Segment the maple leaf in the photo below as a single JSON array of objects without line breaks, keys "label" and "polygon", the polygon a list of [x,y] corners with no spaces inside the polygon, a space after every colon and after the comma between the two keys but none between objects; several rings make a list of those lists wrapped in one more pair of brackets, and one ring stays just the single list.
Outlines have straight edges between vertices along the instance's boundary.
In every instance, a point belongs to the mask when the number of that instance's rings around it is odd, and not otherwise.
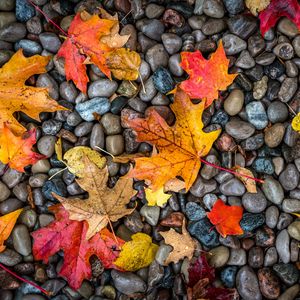
[{"label": "maple leaf", "polygon": [[23,54],[22,49],[19,49],[11,58],[0,70],[0,131],[4,126],[4,122],[16,135],[20,135],[27,130],[17,121],[13,115],[16,111],[21,111],[33,119],[40,120],[38,115],[42,112],[54,112],[58,110],[67,110],[49,96],[48,89],[46,88],[33,87],[25,85],[25,82],[31,75],[45,73],[47,65],[51,58],[37,55],[27,58]]},{"label": "maple leaf", "polygon": [[208,60],[204,58],[199,50],[192,52],[181,52],[181,66],[189,75],[190,78],[180,83],[180,87],[193,99],[203,99],[205,102],[205,106],[208,107],[214,100],[218,98],[218,90],[225,90],[233,81],[238,74],[228,74],[229,59],[227,59],[221,40],[217,49]]},{"label": "maple leaf", "polygon": [[218,232],[224,237],[228,235],[238,235],[243,234],[243,231],[239,224],[243,214],[243,208],[239,206],[227,206],[222,200],[218,199],[215,203],[211,211],[212,212],[207,213],[207,217],[208,217],[211,223],[215,225]]},{"label": "maple leaf", "polygon": [[108,175],[108,171],[107,167],[100,169],[86,156],[84,155],[83,160],[85,166],[84,175],[83,177],[76,180],[76,181],[80,187],[89,193],[89,198],[84,200],[80,198],[65,198],[53,193],[54,197],[59,200],[69,213],[69,219],[80,221],[86,220],[88,224],[88,230],[86,236],[88,240],[99,231],[105,227],[110,221],[114,222],[122,217],[131,213],[135,209],[127,209],[126,205],[130,200],[132,196],[137,192],[132,188],[133,180],[129,178],[119,178],[115,186],[111,189],[107,187]]},{"label": "maple leaf", "polygon": [[120,254],[114,264],[124,270],[134,272],[140,269],[148,266],[151,264],[155,257],[158,247],[157,245],[152,243],[152,239],[149,235],[142,233],[137,233],[131,236],[132,240],[127,242],[122,246]]},{"label": "maple leaf", "polygon": [[186,257],[190,260],[192,259],[193,255],[194,252],[196,248],[196,244],[194,240],[191,237],[185,226],[186,224],[185,220],[183,221],[182,230],[182,234],[177,233],[172,227],[169,231],[165,232],[160,231],[159,233],[164,237],[165,243],[170,245],[174,248],[173,249],[169,254],[165,261],[165,265],[167,265],[171,262],[177,263],[177,262],[185,257]]},{"label": "maple leaf", "polygon": [[170,127],[166,122],[154,109],[150,110],[147,119],[138,118],[126,120],[131,128],[133,128],[137,135],[137,141],[142,142],[148,142],[156,147],[159,153],[150,157],[135,158],[135,167],[129,172],[127,176],[146,181],[150,188],[154,191],[164,186],[169,180],[179,176],[185,181],[185,187],[187,192],[196,179],[200,166],[200,157],[207,155],[220,132],[220,130],[213,131],[208,133],[202,131],[203,126],[202,115],[204,108],[204,101],[197,104],[193,104],[187,94],[179,88],[177,88],[174,102],[171,107],[176,117],[176,122],[174,126]]},{"label": "maple leaf", "polygon": [[9,167],[19,171],[20,172],[24,172],[24,167],[28,165],[36,163],[39,160],[45,158],[45,156],[38,153],[31,151],[32,147],[36,142],[36,131],[37,130],[33,129],[25,133],[21,136],[16,136],[4,123],[4,127],[0,135],[0,161],[5,164],[9,164]]},{"label": "maple leaf", "polygon": [[0,253],[4,251],[6,247],[3,244],[5,240],[9,237],[14,226],[20,214],[23,210],[24,209],[19,209],[10,213],[0,217]]},{"label": "maple leaf", "polygon": [[162,187],[155,191],[153,191],[147,187],[145,190],[145,196],[148,202],[148,205],[151,206],[157,205],[161,207],[165,204],[172,195],[164,193],[164,188]]},{"label": "maple leaf", "polygon": [[36,230],[32,234],[34,240],[33,247],[33,255],[36,260],[43,260],[44,263],[48,263],[50,257],[61,250],[64,252],[64,261],[61,269],[59,275],[66,278],[69,284],[74,290],[80,287],[83,280],[91,278],[91,269],[89,259],[92,255],[96,255],[101,261],[105,268],[117,268],[113,263],[119,254],[119,247],[125,242],[117,237],[117,241],[112,233],[105,229],[95,235],[89,240],[86,239],[88,224],[85,222],[74,221],[69,219],[68,212],[64,209],[62,205],[56,205],[49,208],[55,215],[55,220],[46,227]]},{"label": "maple leaf", "polygon": [[260,30],[263,36],[270,28],[274,27],[280,17],[286,17],[296,24],[299,30],[300,28],[300,6],[297,0],[272,0],[265,10],[261,11],[259,15],[260,23]]},{"label": "maple leaf", "polygon": [[[249,193],[257,193],[256,183],[255,180],[245,177],[244,175],[251,177],[253,177],[253,172],[248,169],[245,168],[238,165],[237,165],[232,169],[238,174],[235,174],[237,178],[239,178],[244,184],[246,188]],[[236,175],[239,174],[241,175]]]}]

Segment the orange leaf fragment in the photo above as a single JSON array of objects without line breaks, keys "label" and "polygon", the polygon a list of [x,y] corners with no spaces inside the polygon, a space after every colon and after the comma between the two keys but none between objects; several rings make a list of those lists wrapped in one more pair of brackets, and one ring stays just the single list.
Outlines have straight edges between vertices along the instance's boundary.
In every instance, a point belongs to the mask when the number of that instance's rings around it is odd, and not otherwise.
[{"label": "orange leaf fragment", "polygon": [[204,58],[199,50],[192,52],[181,52],[181,67],[189,74],[189,79],[186,80],[180,83],[180,87],[193,99],[203,99],[205,102],[205,107],[211,105],[214,100],[218,98],[218,90],[225,90],[233,81],[238,74],[228,74],[229,59],[227,59],[222,42],[220,42],[216,52],[214,52],[208,60]]},{"label": "orange leaf fragment", "polygon": [[19,209],[17,210],[12,212],[1,217],[0,218],[0,252],[3,252],[5,249],[6,248],[3,243],[10,235],[19,216],[23,209]]},{"label": "orange leaf fragment", "polygon": [[24,172],[24,167],[35,163],[39,160],[45,158],[45,156],[41,154],[31,151],[32,147],[36,142],[36,131],[37,130],[33,129],[23,134],[21,137],[17,136],[4,124],[4,127],[0,135],[0,161],[5,164],[9,164],[9,167],[19,171],[20,172]]},{"label": "orange leaf fragment", "polygon": [[212,224],[216,226],[217,231],[224,237],[228,235],[238,235],[243,234],[243,230],[240,226],[239,223],[242,218],[243,212],[243,208],[239,206],[227,206],[222,200],[218,199],[212,208],[211,212],[207,213],[207,216]]},{"label": "orange leaf fragment", "polygon": [[148,117],[144,119],[140,118],[131,119],[126,120],[130,127],[134,129],[137,135],[138,142],[149,142],[157,148],[158,152],[150,157],[135,158],[135,167],[129,172],[128,176],[141,180],[145,180],[153,192],[164,186],[170,180],[179,176],[184,180],[186,191],[188,191],[195,180],[199,171],[201,163],[200,157],[207,155],[221,130],[217,130],[207,133],[203,131],[202,115],[204,108],[204,102],[195,105],[190,100],[189,96],[182,90],[178,88],[175,94],[175,99],[171,107],[176,117],[176,124],[170,127],[165,120],[154,109],[149,111]]}]

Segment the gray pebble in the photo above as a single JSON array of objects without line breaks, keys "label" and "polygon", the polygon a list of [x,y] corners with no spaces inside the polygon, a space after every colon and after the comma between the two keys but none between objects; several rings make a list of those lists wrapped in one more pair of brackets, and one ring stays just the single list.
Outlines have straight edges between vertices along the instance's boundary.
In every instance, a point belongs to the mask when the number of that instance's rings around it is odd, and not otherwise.
[{"label": "gray pebble", "polygon": [[220,192],[224,195],[229,196],[242,196],[245,192],[246,190],[244,184],[239,180],[235,178],[233,178],[223,183],[222,183],[219,188],[220,188]]},{"label": "gray pebble", "polygon": [[156,226],[158,222],[160,214],[160,207],[156,206],[151,206],[145,205],[141,208],[140,212],[141,216],[143,216],[144,217],[146,222],[152,226]]},{"label": "gray pebble", "polygon": [[232,265],[241,266],[245,265],[247,263],[247,259],[246,252],[244,249],[230,249],[230,256],[228,261],[227,262],[228,265]]},{"label": "gray pebble", "polygon": [[181,49],[182,45],[182,39],[177,35],[173,33],[165,33],[161,35],[162,41],[162,42],[167,52],[171,55],[172,55],[176,53]]},{"label": "gray pebble", "polygon": [[278,222],[279,214],[279,209],[275,206],[269,206],[266,211],[265,213],[266,221],[266,225],[270,228],[276,228],[277,222]]},{"label": "gray pebble", "polygon": [[22,39],[15,43],[15,47],[14,47],[16,51],[22,48],[25,55],[31,56],[37,54],[41,54],[41,53],[43,50],[41,45],[37,42],[30,40],[26,39]]},{"label": "gray pebble", "polygon": [[14,249],[19,253],[24,256],[28,256],[31,252],[31,246],[32,248],[31,242],[31,238],[29,234],[29,232],[26,226],[19,224],[21,225],[16,225],[13,230],[12,235]]},{"label": "gray pebble", "polygon": [[293,164],[288,164],[279,177],[279,181],[284,189],[289,191],[295,189],[299,183],[299,178],[300,176],[298,171],[295,165]]},{"label": "gray pebble", "polygon": [[45,33],[41,33],[39,36],[40,41],[44,49],[53,53],[57,53],[59,49],[61,46],[61,42],[57,35],[53,33],[49,32],[43,32]]},{"label": "gray pebble", "polygon": [[284,197],[284,192],[282,187],[280,183],[276,180],[270,177],[267,177],[262,185],[262,190],[264,193],[267,199],[273,203],[279,205],[283,201]]},{"label": "gray pebble", "polygon": [[149,49],[146,53],[145,58],[146,60],[149,64],[153,72],[159,67],[161,66],[163,67],[167,67],[169,58],[169,56],[164,47],[162,44],[157,44]]},{"label": "gray pebble", "polygon": [[300,212],[300,200],[296,199],[284,199],[282,203],[282,209],[284,212],[291,213],[295,213]]},{"label": "gray pebble", "polygon": [[247,139],[249,137],[255,132],[255,128],[250,124],[246,122],[239,120],[232,120],[227,123],[225,127],[226,132],[231,136],[236,139],[241,140]]},{"label": "gray pebble", "polygon": [[13,43],[18,41],[22,39],[26,36],[26,27],[21,23],[13,22],[15,23],[11,23],[4,26],[0,29],[0,40],[6,41],[7,42],[11,42]]},{"label": "gray pebble", "polygon": [[258,101],[253,101],[246,105],[246,113],[249,121],[255,128],[260,130],[265,128],[267,126],[268,122],[268,120],[266,112],[264,107],[262,103]]},{"label": "gray pebble", "polygon": [[102,97],[110,98],[115,92],[117,90],[118,86],[117,82],[112,80],[106,79],[102,79],[92,82],[88,88],[88,94],[89,98]]},{"label": "gray pebble", "polygon": [[16,265],[22,261],[22,256],[14,250],[7,248],[2,252],[0,254],[0,263],[5,264],[3,265],[11,267]]},{"label": "gray pebble", "polygon": [[247,43],[243,40],[237,36],[233,34],[228,34],[223,37],[223,43],[224,49],[227,55],[233,55],[238,53],[246,49],[247,47]]},{"label": "gray pebble", "polygon": [[290,238],[287,230],[283,230],[277,235],[276,242],[276,248],[279,256],[282,261],[282,262],[286,264],[290,262]]},{"label": "gray pebble", "polygon": [[95,120],[94,112],[95,113],[101,115],[102,115],[109,111],[111,105],[109,100],[110,99],[106,98],[97,97],[90,100],[80,103],[76,104],[75,108],[78,113],[79,113],[80,117],[86,121],[91,121]]},{"label": "gray pebble", "polygon": [[105,145],[105,137],[103,127],[101,124],[95,124],[93,127],[90,138],[90,144],[91,148],[95,150],[99,150],[98,147],[102,149],[104,149]]},{"label": "gray pebble", "polygon": [[55,136],[45,135],[39,139],[37,143],[37,147],[39,152],[47,157],[51,157],[53,154],[55,150],[56,137]]},{"label": "gray pebble", "polygon": [[247,192],[243,195],[242,199],[242,203],[244,207],[248,212],[255,213],[259,213],[265,210],[265,209],[267,205],[267,201],[264,195],[259,188],[258,190],[257,188],[257,193],[251,193]]}]

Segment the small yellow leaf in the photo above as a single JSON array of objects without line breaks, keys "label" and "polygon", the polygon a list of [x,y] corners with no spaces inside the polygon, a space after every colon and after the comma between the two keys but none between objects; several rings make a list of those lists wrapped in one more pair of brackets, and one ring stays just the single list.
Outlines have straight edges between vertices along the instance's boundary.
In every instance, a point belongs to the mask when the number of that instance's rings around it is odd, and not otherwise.
[{"label": "small yellow leaf", "polygon": [[117,266],[127,271],[133,272],[150,265],[154,259],[158,249],[158,245],[152,243],[152,239],[149,235],[142,233],[137,233],[132,236],[132,241],[126,242],[122,247],[120,254],[118,258],[114,263]]},{"label": "small yellow leaf", "polygon": [[300,213],[291,213],[294,215],[298,217],[299,219],[300,217]]},{"label": "small yellow leaf", "polygon": [[59,138],[55,144],[55,152],[57,156],[57,158],[60,162],[61,161],[63,160],[62,149],[62,140],[60,136]]},{"label": "small yellow leaf", "polygon": [[259,12],[265,9],[270,4],[270,0],[246,0],[245,3],[247,7],[251,12],[253,15],[257,16]]},{"label": "small yellow leaf", "polygon": [[293,119],[291,124],[293,129],[298,132],[300,132],[300,111]]},{"label": "small yellow leaf", "polygon": [[164,190],[162,186],[161,188],[153,192],[150,188],[146,188],[145,191],[146,198],[149,206],[153,206],[157,205],[161,207],[166,203],[171,196],[171,194],[168,194],[164,193]]},{"label": "small yellow leaf", "polygon": [[248,178],[242,175],[253,177],[254,177],[252,172],[249,170],[245,168],[238,165],[237,165],[232,169],[236,172],[240,174],[240,176],[238,175],[235,176],[242,181],[246,188],[249,193],[257,193],[256,182],[252,179]]},{"label": "small yellow leaf", "polygon": [[90,160],[92,162],[100,169],[104,167],[106,163],[106,159],[99,153],[96,151],[91,149],[91,148],[83,146],[78,146],[73,148],[72,148],[65,153],[64,156],[64,160],[66,160],[69,171],[79,177],[83,177],[84,175],[85,165],[83,159],[84,156],[87,156]]}]

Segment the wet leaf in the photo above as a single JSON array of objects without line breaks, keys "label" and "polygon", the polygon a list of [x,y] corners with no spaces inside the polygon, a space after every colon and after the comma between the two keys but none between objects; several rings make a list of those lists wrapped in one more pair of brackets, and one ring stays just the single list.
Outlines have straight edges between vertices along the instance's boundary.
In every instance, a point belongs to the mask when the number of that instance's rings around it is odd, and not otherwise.
[{"label": "wet leaf", "polygon": [[246,188],[249,193],[257,193],[256,183],[255,180],[248,178],[242,175],[248,175],[246,176],[254,177],[253,173],[248,169],[245,168],[238,165],[237,164],[234,168],[233,166],[233,170],[238,173],[241,174],[240,176],[236,175],[237,178],[241,180],[244,184]]},{"label": "wet leaf", "polygon": [[117,266],[127,271],[134,272],[142,268],[149,266],[152,262],[158,249],[157,245],[152,243],[152,239],[149,235],[142,233],[137,233],[132,236],[132,240],[127,242],[123,245],[119,256],[114,263]]}]

